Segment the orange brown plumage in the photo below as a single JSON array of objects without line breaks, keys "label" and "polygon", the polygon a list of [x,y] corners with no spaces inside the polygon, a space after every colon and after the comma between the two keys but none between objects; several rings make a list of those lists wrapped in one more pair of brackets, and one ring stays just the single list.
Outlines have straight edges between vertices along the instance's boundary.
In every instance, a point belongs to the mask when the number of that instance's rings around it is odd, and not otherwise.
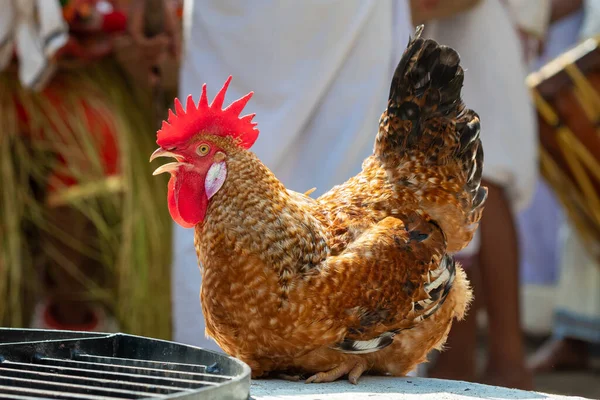
[{"label": "orange brown plumage", "polygon": [[[316,199],[287,189],[257,157],[240,145],[239,137],[218,131],[218,126],[197,133],[159,150],[157,154],[175,157],[178,162],[158,169],[172,174],[173,215],[183,218],[183,223],[195,226],[195,246],[202,269],[201,299],[208,333],[226,352],[250,364],[254,378],[279,373],[309,375],[308,382],[332,381],[346,374],[354,384],[363,372],[404,375],[425,359],[429,350],[442,347],[454,318],[462,319],[472,295],[464,273],[451,256],[469,243],[479,221],[487,191],[480,187],[483,152],[479,136],[479,119],[474,112],[465,108],[460,98],[463,74],[456,51],[421,38],[419,28],[402,58],[393,79],[388,106],[381,119],[373,155],[364,161],[362,172]],[[202,186],[198,191],[186,187],[192,184]],[[196,213],[193,207],[204,207]]]}]

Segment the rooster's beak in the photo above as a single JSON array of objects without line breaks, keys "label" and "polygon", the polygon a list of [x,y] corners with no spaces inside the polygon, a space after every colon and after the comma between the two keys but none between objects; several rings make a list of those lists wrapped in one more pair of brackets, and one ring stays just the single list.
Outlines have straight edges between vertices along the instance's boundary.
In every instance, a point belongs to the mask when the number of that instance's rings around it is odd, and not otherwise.
[{"label": "rooster's beak", "polygon": [[161,157],[171,157],[177,159],[179,159],[181,156],[172,152],[166,150],[162,148],[159,148],[153,152],[149,160],[149,162],[151,162],[155,159]]},{"label": "rooster's beak", "polygon": [[[181,158],[181,156],[175,153],[166,150],[162,148],[158,148],[157,150],[153,152],[150,158],[149,162],[151,162],[155,159],[159,157],[171,157],[176,159],[179,161]],[[180,162],[174,162],[172,163],[168,163],[161,166],[156,169],[153,173],[153,175],[157,175],[163,173],[168,172],[170,173],[174,171],[183,164]]]}]

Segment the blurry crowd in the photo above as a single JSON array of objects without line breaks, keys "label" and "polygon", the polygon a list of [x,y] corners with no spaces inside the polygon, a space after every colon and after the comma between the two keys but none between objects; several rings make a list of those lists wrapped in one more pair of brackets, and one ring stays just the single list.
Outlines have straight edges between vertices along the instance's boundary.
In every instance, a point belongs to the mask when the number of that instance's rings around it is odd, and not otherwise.
[{"label": "blurry crowd", "polygon": [[[198,95],[204,82],[213,92],[229,75],[233,75],[226,102],[255,90],[248,112],[257,114],[262,139],[252,149],[288,188],[302,192],[316,186],[316,196],[356,174],[372,147],[379,116],[385,108],[391,76],[416,24],[425,24],[424,35],[458,50],[465,70],[464,102],[481,116],[485,160],[483,179],[490,192],[479,231],[471,244],[457,256],[473,283],[476,300],[467,319],[454,325],[445,351],[434,355],[420,375],[532,389],[534,374],[564,369],[586,369],[600,338],[600,262],[562,200],[559,185],[539,169],[547,154],[540,151],[543,135],[554,135],[560,126],[543,125],[530,78],[573,48],[600,35],[600,0],[347,0],[335,1],[255,0],[0,0],[0,45],[0,226],[0,325],[87,330],[120,330],[218,349],[215,343],[206,339],[198,295],[200,282],[192,231],[173,224],[166,212],[164,182],[152,177],[147,160],[153,148],[154,134],[175,96]],[[526,353],[524,330],[549,338],[530,358]],[[477,368],[480,333],[484,332],[487,359],[484,368]],[[562,104],[572,90],[562,86],[552,92],[553,104]],[[536,74],[538,87],[553,85],[552,74]],[[539,320],[539,314],[547,315],[545,327],[529,330],[529,320]],[[593,56],[581,73],[585,77],[600,68]],[[575,66],[586,52],[568,52]],[[537,293],[544,310],[528,306]],[[598,122],[585,113],[593,133]],[[593,106],[582,101],[579,112]]]}]

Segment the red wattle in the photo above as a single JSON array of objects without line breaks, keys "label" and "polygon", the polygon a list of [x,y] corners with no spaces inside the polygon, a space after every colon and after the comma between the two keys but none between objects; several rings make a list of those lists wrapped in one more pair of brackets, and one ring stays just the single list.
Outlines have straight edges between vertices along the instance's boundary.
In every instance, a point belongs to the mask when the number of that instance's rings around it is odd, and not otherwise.
[{"label": "red wattle", "polygon": [[205,177],[193,172],[180,169],[176,174],[171,177],[168,188],[168,203],[170,212],[173,219],[180,225],[186,228],[190,228],[203,221],[208,207],[208,200],[204,188],[204,183]]},{"label": "red wattle", "polygon": [[178,210],[175,197],[175,189],[176,177],[171,175],[168,185],[168,208],[171,216],[173,220],[181,226],[185,228],[190,228],[194,227],[194,224],[190,224],[184,221],[181,217]]},{"label": "red wattle", "polygon": [[205,216],[208,205],[208,200],[205,192],[204,185],[205,177],[197,173],[180,169],[177,175],[177,182],[175,191],[177,207],[181,218],[186,222],[194,225],[203,221]]}]

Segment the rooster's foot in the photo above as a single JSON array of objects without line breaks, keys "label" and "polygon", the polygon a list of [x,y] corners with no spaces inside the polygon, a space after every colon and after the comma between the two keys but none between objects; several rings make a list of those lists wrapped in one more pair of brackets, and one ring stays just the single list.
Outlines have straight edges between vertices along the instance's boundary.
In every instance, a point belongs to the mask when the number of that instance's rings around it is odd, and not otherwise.
[{"label": "rooster's foot", "polygon": [[333,382],[348,373],[348,380],[353,384],[357,384],[360,377],[367,368],[367,361],[361,358],[357,359],[353,358],[345,361],[336,367],[326,372],[320,372],[310,377],[306,381],[306,383],[312,383]]}]

